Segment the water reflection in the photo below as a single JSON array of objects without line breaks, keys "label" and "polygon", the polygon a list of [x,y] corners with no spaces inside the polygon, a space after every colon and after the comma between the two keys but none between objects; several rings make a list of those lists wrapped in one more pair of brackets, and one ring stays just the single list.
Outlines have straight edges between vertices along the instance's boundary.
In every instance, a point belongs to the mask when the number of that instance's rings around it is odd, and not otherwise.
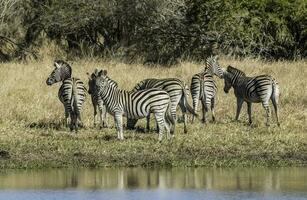
[{"label": "water reflection", "polygon": [[265,168],[255,169],[223,169],[201,168],[183,168],[161,169],[127,168],[112,169],[107,168],[105,169],[63,169],[12,171],[11,170],[0,172],[0,189],[61,189],[68,188],[91,189],[165,189],[171,188],[180,189],[203,189],[223,191],[232,191],[236,190],[253,191],[307,191],[307,168],[292,168],[270,169]]}]

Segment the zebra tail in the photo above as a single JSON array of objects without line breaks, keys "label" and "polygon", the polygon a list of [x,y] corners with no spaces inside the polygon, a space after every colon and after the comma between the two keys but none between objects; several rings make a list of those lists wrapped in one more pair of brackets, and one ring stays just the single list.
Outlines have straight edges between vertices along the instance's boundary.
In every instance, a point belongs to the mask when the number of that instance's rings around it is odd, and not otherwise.
[{"label": "zebra tail", "polygon": [[171,101],[168,105],[167,110],[165,114],[165,118],[167,123],[172,126],[176,125],[175,124],[175,120],[172,115],[171,112],[171,108],[170,110],[171,106]]},{"label": "zebra tail", "polygon": [[194,109],[190,106],[188,102],[188,98],[187,93],[185,88],[182,89],[183,94],[181,98],[181,102],[182,101],[184,106],[187,110],[189,112],[195,116],[198,117],[198,115]]},{"label": "zebra tail", "polygon": [[279,85],[275,78],[272,77],[272,87],[273,89],[272,94],[276,100],[278,100],[280,95]]},{"label": "zebra tail", "polygon": [[77,96],[76,85],[74,81],[72,89],[71,102],[72,114],[76,116],[77,117],[79,116],[78,103]]}]

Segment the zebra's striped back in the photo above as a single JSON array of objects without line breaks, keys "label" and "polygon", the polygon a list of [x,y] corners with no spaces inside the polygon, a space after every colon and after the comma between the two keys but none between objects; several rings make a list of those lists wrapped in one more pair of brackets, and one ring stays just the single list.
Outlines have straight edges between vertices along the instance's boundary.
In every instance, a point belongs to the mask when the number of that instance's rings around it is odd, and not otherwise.
[{"label": "zebra's striped back", "polygon": [[[188,96],[188,91],[186,91],[186,86],[182,80],[176,78],[172,78],[156,79],[152,78],[150,79],[146,79],[136,84],[132,91],[145,90],[143,89],[156,88],[161,89],[165,91],[169,94],[171,102],[171,106],[170,110],[172,115],[175,120],[177,119],[176,114],[176,110],[178,105],[179,105],[182,111],[184,120],[184,132],[187,133],[186,120],[187,122],[185,113],[188,111],[194,115],[195,115],[195,113],[193,109],[188,103],[187,94]],[[147,122],[147,129],[149,129],[149,122]],[[172,126],[172,132],[174,132],[175,126],[175,124],[173,128]],[[128,127],[131,128],[133,127]]]},{"label": "zebra's striped back", "polygon": [[85,100],[86,93],[86,89],[83,83],[80,79],[76,78],[70,78],[64,80],[59,90],[58,94],[59,98],[64,105],[68,112],[79,116],[83,105]]},{"label": "zebra's striped back", "polygon": [[[197,112],[198,104],[198,103],[200,99],[207,110],[211,104],[211,109],[213,114],[213,118],[214,118],[214,114],[212,109],[214,108],[214,101],[217,91],[217,86],[212,74],[212,73],[207,66],[206,66],[203,72],[193,75],[191,82],[191,84],[190,89],[193,102],[193,106],[194,112]],[[203,121],[205,121],[205,117],[203,117]],[[203,116],[205,116],[205,113],[203,113]]]},{"label": "zebra's striped back", "polygon": [[184,88],[184,84],[180,79],[174,78],[168,78],[160,79],[150,78],[152,79],[147,79],[143,80],[136,84],[136,86],[131,90],[133,91],[142,90],[152,88],[158,88],[164,90],[170,94],[170,96],[176,96],[176,93],[178,96],[178,92],[181,96],[182,88]]},{"label": "zebra's striped back", "polygon": [[193,106],[194,104],[196,105],[198,101],[199,100],[204,99],[207,101],[209,101],[216,95],[217,91],[217,86],[215,81],[210,73],[206,72],[203,72],[193,75],[190,88],[193,101]]}]

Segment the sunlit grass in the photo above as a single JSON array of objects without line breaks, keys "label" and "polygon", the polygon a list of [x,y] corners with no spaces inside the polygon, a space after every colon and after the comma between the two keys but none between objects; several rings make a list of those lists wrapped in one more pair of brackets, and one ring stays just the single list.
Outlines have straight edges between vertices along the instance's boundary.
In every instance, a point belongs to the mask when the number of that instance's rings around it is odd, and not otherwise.
[{"label": "sunlit grass", "polygon": [[[232,91],[226,95],[223,91],[223,81],[217,78],[219,91],[216,106],[216,114],[217,122],[204,125],[198,120],[193,124],[188,125],[188,134],[183,134],[183,124],[177,124],[176,135],[172,140],[164,140],[159,144],[154,129],[154,120],[151,124],[152,130],[149,134],[141,131],[124,131],[125,141],[117,141],[112,117],[108,117],[109,129],[93,128],[93,111],[89,95],[82,111],[83,122],[85,126],[78,134],[72,133],[64,125],[64,112],[62,104],[58,100],[57,94],[60,84],[49,87],[45,82],[47,77],[52,70],[52,59],[46,58],[38,62],[0,64],[0,89],[1,93],[0,104],[0,168],[28,167],[99,166],[161,166],[198,166],[202,165],[211,166],[263,166],[305,165],[307,158],[307,92],[306,88],[307,61],[287,62],[265,62],[251,59],[241,60],[221,59],[219,63],[225,67],[230,64],[244,71],[249,75],[268,73],[273,75],[279,82],[281,91],[280,104],[280,117],[281,127],[277,128],[274,117],[269,128],[265,127],[265,111],[260,104],[253,104],[253,124],[250,128],[247,123],[247,106],[243,106],[239,123],[233,121],[236,107],[236,100]],[[87,77],[86,72],[91,72],[96,68],[107,69],[109,76],[118,82],[120,88],[129,90],[140,80],[151,77],[177,77],[189,84],[192,75],[200,71],[202,63],[183,62],[173,67],[150,67],[137,64],[127,64],[115,61],[108,61],[88,59],[70,62],[73,68],[73,76],[81,78],[87,85]],[[145,127],[145,120],[142,120],[136,125],[141,128]],[[6,156],[2,156],[1,152],[7,152]],[[211,121],[211,113],[208,116]]]}]

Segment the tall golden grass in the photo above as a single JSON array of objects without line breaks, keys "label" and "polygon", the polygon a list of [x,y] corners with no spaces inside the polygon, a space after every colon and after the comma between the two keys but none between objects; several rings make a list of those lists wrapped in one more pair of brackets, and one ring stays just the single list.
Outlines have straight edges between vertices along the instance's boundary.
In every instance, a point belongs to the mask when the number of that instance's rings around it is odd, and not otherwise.
[{"label": "tall golden grass", "polygon": [[[116,141],[113,118],[109,116],[108,121],[111,128],[102,130],[93,127],[93,111],[90,98],[88,95],[82,112],[82,116],[85,127],[76,135],[62,124],[64,117],[64,109],[57,96],[60,83],[48,87],[45,82],[48,76],[53,69],[53,57],[47,56],[40,61],[30,61],[26,63],[8,63],[0,64],[0,90],[1,94],[0,103],[0,150],[9,151],[9,159],[0,159],[0,166],[5,167],[65,166],[75,162],[82,166],[129,165],[218,165],[225,166],[250,164],[256,162],[263,164],[284,165],[288,163],[305,164],[307,159],[307,126],[307,61],[287,61],[269,62],[253,59],[238,59],[220,58],[219,63],[223,66],[232,65],[244,71],[247,75],[271,74],[277,79],[280,85],[281,96],[279,105],[281,128],[277,127],[273,117],[270,129],[265,126],[265,111],[260,104],[252,104],[253,126],[247,126],[247,119],[246,104],[242,108],[240,122],[234,122],[236,100],[233,93],[225,94],[223,90],[223,80],[216,78],[219,90],[217,95],[216,112],[217,122],[204,125],[199,121],[188,126],[188,135],[183,134],[183,125],[178,123],[175,139],[157,144],[155,133],[145,134],[134,131],[125,131],[124,135],[127,139],[123,142]],[[144,66],[140,64],[127,64],[118,61],[90,59],[84,59],[69,62],[73,69],[73,76],[81,79],[87,84],[88,77],[85,72],[91,72],[96,68],[107,69],[109,77],[118,82],[120,88],[129,90],[139,81],[146,78],[176,77],[190,84],[192,75],[199,72],[205,65],[195,62],[184,61],[173,67],[151,66]],[[143,119],[138,126],[144,126]],[[211,121],[210,111],[208,116]]]}]

